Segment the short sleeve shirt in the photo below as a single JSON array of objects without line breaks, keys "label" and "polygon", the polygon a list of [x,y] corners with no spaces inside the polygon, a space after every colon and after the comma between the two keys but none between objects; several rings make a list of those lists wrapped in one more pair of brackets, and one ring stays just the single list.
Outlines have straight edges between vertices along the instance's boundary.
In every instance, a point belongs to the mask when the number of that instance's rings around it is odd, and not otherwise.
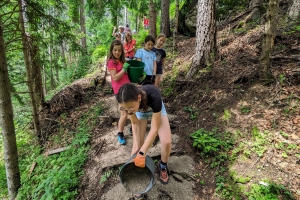
[{"label": "short sleeve shirt", "polygon": [[[124,50],[127,51],[133,48],[136,44],[136,40],[133,40],[132,38],[131,42],[127,43],[125,41],[124,46]],[[134,55],[134,51],[135,50],[131,51],[125,54],[125,57],[132,57],[133,59]]]},{"label": "short sleeve shirt", "polygon": [[154,113],[160,112],[162,109],[162,96],[160,91],[156,86],[152,85],[145,85],[141,86],[142,90],[145,91],[145,92],[147,96],[147,103],[148,109],[146,110],[142,110],[140,108],[138,112],[148,112],[152,111]]},{"label": "short sleeve shirt", "polygon": [[166,58],[166,53],[164,49],[160,49],[153,47],[152,51],[155,52],[156,56],[157,67],[162,67],[162,59],[165,58]]},{"label": "short sleeve shirt", "polygon": [[[117,81],[113,81],[115,80],[111,79],[112,86],[114,93],[114,94],[118,94],[118,92],[121,86],[127,83],[130,83],[130,81],[127,73],[123,73],[125,74]],[[109,71],[112,70],[116,70],[116,73],[119,73],[122,69],[123,65],[118,59],[116,64],[113,59],[110,59],[107,63],[107,67]]]},{"label": "short sleeve shirt", "polygon": [[142,49],[138,49],[137,52],[136,52],[134,57],[142,59],[140,60],[145,63],[145,67],[144,70],[147,75],[155,75],[153,74],[154,66],[154,61],[156,61],[156,54],[152,51],[148,51],[143,48]]}]

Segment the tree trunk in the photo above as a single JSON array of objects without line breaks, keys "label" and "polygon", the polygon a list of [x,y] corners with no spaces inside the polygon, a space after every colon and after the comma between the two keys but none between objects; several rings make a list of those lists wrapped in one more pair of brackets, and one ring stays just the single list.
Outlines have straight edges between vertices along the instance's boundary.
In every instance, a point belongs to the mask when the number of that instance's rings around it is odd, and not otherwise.
[{"label": "tree trunk", "polygon": [[187,74],[186,78],[190,79],[194,77],[200,69],[206,66],[210,66],[214,60],[216,56],[216,32],[215,9],[215,0],[199,0],[197,7],[197,19],[196,42],[196,52],[193,59],[191,66]]},{"label": "tree trunk", "polygon": [[40,123],[38,117],[37,108],[37,104],[34,93],[34,82],[32,78],[32,65],[30,62],[29,52],[28,49],[29,45],[28,42],[28,38],[26,34],[24,22],[23,14],[23,7],[26,4],[21,1],[23,0],[18,0],[19,12],[19,21],[21,34],[22,42],[22,48],[24,56],[26,71],[27,80],[30,98],[31,102],[34,127],[35,134],[39,137],[40,144],[46,138],[41,138],[40,131]]},{"label": "tree trunk", "polygon": [[30,59],[32,63],[32,72],[33,86],[36,103],[36,107],[38,108],[44,101],[43,82],[42,80],[41,65],[39,50],[38,41],[37,37],[31,37],[30,40],[31,45],[30,52]]},{"label": "tree trunk", "polygon": [[258,18],[259,17],[261,12],[260,11],[261,8],[264,0],[252,0],[249,6],[252,10],[250,14],[245,18],[245,25],[248,22],[252,21]]},{"label": "tree trunk", "polygon": [[170,4],[170,0],[162,0],[161,3],[162,10],[161,13],[161,21],[160,32],[165,34],[167,38],[171,36],[170,26],[169,11]]},{"label": "tree trunk", "polygon": [[4,37],[3,30],[2,18],[0,14],[0,126],[2,129],[3,142],[4,150],[4,160],[6,172],[8,191],[10,199],[15,199],[18,189],[20,186],[20,174],[18,162],[18,154],[17,150],[15,130],[13,118],[13,111],[9,83],[9,79],[7,63],[5,52]]},{"label": "tree trunk", "polygon": [[293,2],[290,8],[289,7],[288,15],[289,13],[289,17],[292,21],[296,21],[299,15],[300,11],[300,0],[293,0]]},{"label": "tree trunk", "polygon": [[263,39],[262,50],[262,55],[260,59],[261,69],[259,73],[260,80],[269,82],[269,81],[272,77],[272,75],[270,69],[270,54],[273,48],[277,21],[278,19],[278,8],[279,0],[270,0],[266,16],[266,21]]},{"label": "tree trunk", "polygon": [[87,49],[86,34],[85,19],[85,10],[84,8],[85,4],[85,0],[81,0],[80,9],[80,22],[81,32],[85,35],[81,38],[81,42],[83,49],[83,54],[86,54],[87,53]]},{"label": "tree trunk", "polygon": [[176,0],[176,4],[175,15],[175,22],[173,34],[173,53],[175,52],[176,48],[176,40],[178,28],[178,24],[179,10],[179,0]]},{"label": "tree trunk", "polygon": [[53,50],[51,45],[53,44],[52,41],[52,36],[50,33],[50,41],[51,41],[48,48],[48,52],[50,61],[50,80],[52,90],[54,87],[55,89],[55,83],[53,69]]},{"label": "tree trunk", "polygon": [[149,34],[153,36],[155,39],[156,37],[156,17],[155,2],[152,1],[154,0],[150,0],[149,5]]}]

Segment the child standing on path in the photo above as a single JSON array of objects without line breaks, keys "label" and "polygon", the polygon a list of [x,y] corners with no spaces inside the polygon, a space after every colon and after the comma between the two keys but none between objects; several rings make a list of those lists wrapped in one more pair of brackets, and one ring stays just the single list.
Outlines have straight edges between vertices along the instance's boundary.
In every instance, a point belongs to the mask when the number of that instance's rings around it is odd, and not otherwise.
[{"label": "child standing on path", "polygon": [[154,84],[157,86],[156,82],[155,81],[155,75],[157,70],[156,63],[156,54],[152,51],[151,50],[153,47],[155,43],[155,39],[153,36],[149,35],[147,36],[146,37],[144,43],[144,48],[140,49],[138,49],[134,57],[138,60],[143,62],[145,63],[145,67],[144,70],[146,74],[146,78],[144,80],[141,84],[143,85],[150,84]]},{"label": "child standing on path", "polygon": [[[108,56],[107,67],[109,72],[111,76],[111,81],[114,94],[116,97],[118,93],[121,86],[125,84],[130,82],[127,72],[128,67],[129,67],[128,63],[125,63],[125,56],[122,41],[118,40],[114,40],[111,44],[110,49]],[[118,122],[118,133],[117,137],[119,142],[122,146],[126,144],[126,140],[123,132],[126,120],[127,120],[127,116],[128,116],[126,112],[121,110],[120,113],[120,118]]]},{"label": "child standing on path", "polygon": [[[158,88],[153,85],[148,85],[136,86],[130,83],[129,84],[125,84],[121,87],[117,96],[117,100],[121,110],[127,113],[131,121],[133,133],[133,143],[131,155],[137,154],[134,160],[134,164],[138,167],[145,168],[145,163],[146,155],[153,142],[158,134],[161,144],[161,160],[158,164],[159,174],[159,179],[162,184],[167,184],[169,181],[169,172],[167,167],[167,163],[169,159],[171,150],[171,141],[172,143],[170,126],[166,110],[162,98],[161,93]],[[150,131],[145,138],[148,118],[151,117],[151,124]],[[142,199],[143,195],[134,195],[136,199]]]},{"label": "child standing on path", "polygon": [[143,23],[144,29],[148,29],[149,20],[148,19],[145,15],[144,17],[144,19]]},{"label": "child standing on path", "polygon": [[164,34],[160,34],[156,39],[156,43],[154,47],[153,46],[152,51],[156,53],[156,63],[157,67],[156,74],[156,79],[155,81],[157,85],[157,87],[159,87],[161,80],[161,76],[163,73],[164,64],[166,56],[166,53],[164,49],[162,48],[164,43],[166,40],[166,36]]},{"label": "child standing on path", "polygon": [[125,40],[125,36],[124,27],[123,26],[119,26],[119,28],[118,26],[119,32],[116,33],[115,30],[116,32],[116,27],[115,25],[112,33],[112,36],[117,37],[117,35],[119,35],[120,33],[121,37],[121,41],[124,42]]},{"label": "child standing on path", "polygon": [[136,40],[132,39],[132,34],[130,33],[126,33],[125,38],[124,48],[125,54],[125,59],[128,60],[132,60],[134,56],[134,52],[136,43]]}]

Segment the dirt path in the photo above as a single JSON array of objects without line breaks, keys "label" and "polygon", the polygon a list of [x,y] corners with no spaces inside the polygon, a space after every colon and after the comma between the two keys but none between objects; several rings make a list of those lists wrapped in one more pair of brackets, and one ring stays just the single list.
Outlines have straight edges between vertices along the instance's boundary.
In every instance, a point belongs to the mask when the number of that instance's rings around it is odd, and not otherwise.
[{"label": "dirt path", "polygon": [[[118,168],[127,162],[130,157],[130,155],[132,144],[132,137],[128,132],[128,127],[125,127],[125,131],[124,133],[127,141],[127,145],[119,145],[116,135],[117,131],[116,121],[109,126],[105,126],[100,129],[100,134],[95,134],[91,142],[91,150],[89,155],[89,159],[86,165],[84,175],[82,181],[82,186],[80,190],[80,194],[77,199],[103,199],[107,200],[124,199],[130,199],[132,196],[121,183],[118,176]],[[187,199],[196,199],[193,190],[196,180],[194,176],[196,173],[195,168],[195,164],[192,158],[188,156],[178,156],[177,143],[181,141],[177,134],[172,134],[172,154],[168,163],[171,176],[169,184],[165,185],[161,184],[158,179],[158,172],[156,174],[154,187],[147,193],[147,199]],[[114,96],[102,100],[108,109],[105,114],[115,117],[118,117]],[[159,141],[149,149],[148,154],[150,156],[156,161],[160,159],[160,144]],[[108,173],[110,174],[106,181],[101,184],[99,183]],[[174,116],[170,115],[171,120],[174,120]]]}]

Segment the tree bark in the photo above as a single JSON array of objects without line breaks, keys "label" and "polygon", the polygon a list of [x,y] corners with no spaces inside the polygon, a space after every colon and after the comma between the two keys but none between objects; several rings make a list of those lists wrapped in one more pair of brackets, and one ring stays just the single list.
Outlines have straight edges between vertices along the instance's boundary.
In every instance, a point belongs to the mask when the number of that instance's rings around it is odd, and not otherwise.
[{"label": "tree bark", "polygon": [[83,54],[86,54],[87,53],[87,49],[86,34],[85,18],[85,10],[84,8],[85,4],[85,0],[81,0],[80,9],[80,22],[81,32],[85,35],[81,38],[81,42],[83,49]]},{"label": "tree bark", "polygon": [[31,45],[30,52],[30,59],[32,63],[32,73],[33,85],[34,93],[36,101],[36,106],[37,108],[43,103],[45,98],[43,90],[43,85],[41,69],[41,65],[39,49],[37,38],[38,37],[31,37],[30,40]]},{"label": "tree bark", "polygon": [[293,21],[297,20],[298,17],[300,12],[300,0],[293,0],[293,2],[289,9],[288,14],[290,19]]},{"label": "tree bark", "polygon": [[6,57],[5,52],[4,38],[3,31],[3,27],[1,15],[0,16],[0,126],[2,129],[3,142],[4,150],[4,158],[6,173],[8,192],[11,199],[15,199],[18,189],[20,186],[20,174],[18,162],[18,156],[16,140],[15,130],[13,118],[13,110],[10,91],[8,70]]},{"label": "tree bark", "polygon": [[270,0],[266,16],[266,21],[263,39],[262,50],[262,55],[260,59],[261,71],[260,69],[259,76],[261,81],[269,81],[272,77],[272,75],[270,69],[270,54],[272,50],[274,45],[274,41],[278,16],[278,14],[279,0]]},{"label": "tree bark", "polygon": [[149,5],[149,34],[153,36],[155,39],[156,37],[156,17],[155,2],[152,1],[154,0],[150,0]]},{"label": "tree bark", "polygon": [[215,0],[199,0],[197,7],[197,19],[196,42],[196,52],[193,59],[191,66],[186,76],[187,79],[190,79],[194,77],[200,69],[206,66],[210,66],[212,62],[215,59],[217,51],[216,50],[216,32],[215,9]]},{"label": "tree bark", "polygon": [[175,22],[173,34],[173,53],[175,52],[176,48],[176,40],[178,28],[178,24],[179,10],[179,0],[176,0],[176,4],[175,15]]},{"label": "tree bark", "polygon": [[162,0],[161,3],[162,10],[161,13],[161,21],[160,32],[165,34],[167,38],[171,36],[170,26],[169,11],[170,4],[170,0]]},{"label": "tree bark", "polygon": [[28,38],[26,34],[24,22],[23,14],[23,6],[25,6],[25,4],[22,0],[18,0],[19,12],[19,21],[21,34],[22,42],[22,48],[24,56],[26,71],[27,80],[29,92],[31,103],[32,109],[32,113],[35,133],[39,138],[40,143],[42,143],[43,139],[40,134],[40,123],[38,118],[37,105],[37,104],[34,93],[34,85],[32,77],[32,64],[30,61],[29,53],[28,48],[29,47]]},{"label": "tree bark", "polygon": [[252,9],[251,13],[245,18],[245,25],[248,22],[252,21],[258,18],[259,17],[261,12],[260,11],[262,5],[264,0],[252,0],[249,6],[250,8],[251,9]]}]

